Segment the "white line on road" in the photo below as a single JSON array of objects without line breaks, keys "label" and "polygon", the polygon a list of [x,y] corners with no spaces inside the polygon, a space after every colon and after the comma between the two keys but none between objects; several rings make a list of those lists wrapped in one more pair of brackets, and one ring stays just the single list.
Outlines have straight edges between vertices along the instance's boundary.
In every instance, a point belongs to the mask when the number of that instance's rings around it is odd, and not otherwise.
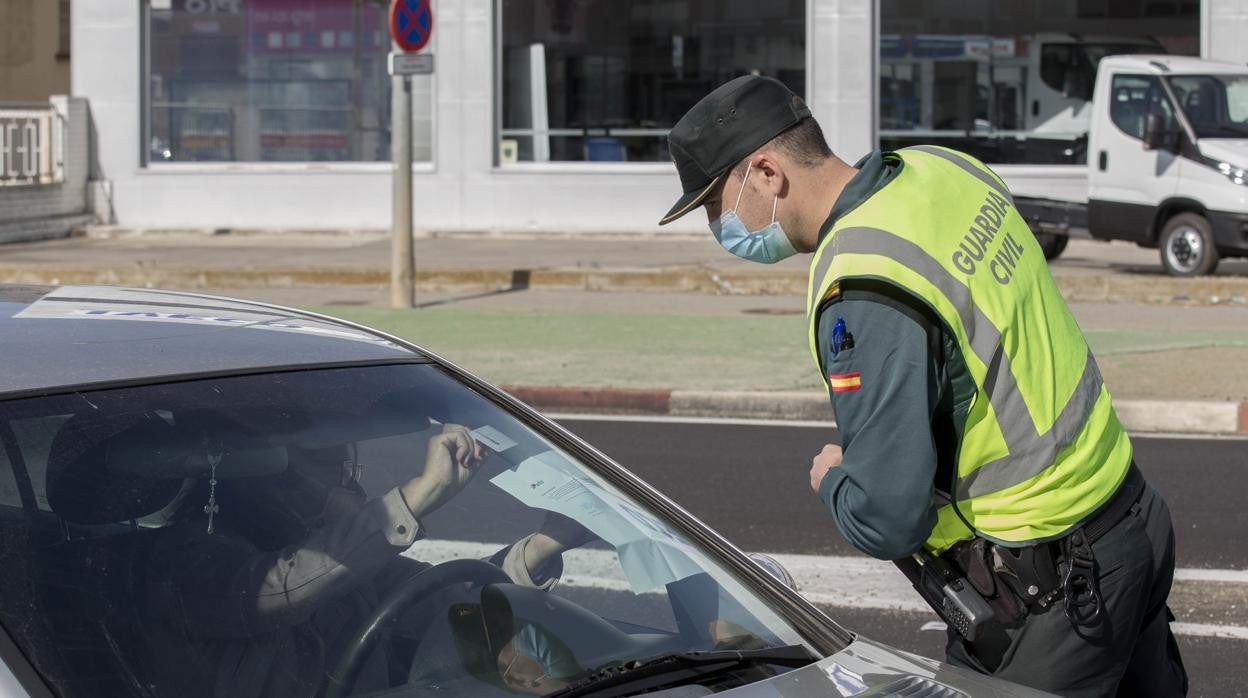
[{"label": "white line on road", "polygon": [[[836,608],[931,613],[905,577],[889,562],[862,557],[789,554],[769,554],[787,569],[797,582],[801,594],[812,603]],[[564,553],[565,574],[560,583],[572,587],[628,592],[631,588],[619,565],[614,550],[579,549]],[[424,540],[418,542],[404,554],[434,564],[451,560],[467,558],[484,559],[501,549],[504,545],[450,540]],[[1248,584],[1248,570],[1183,568],[1176,571],[1175,578],[1178,583],[1215,583]],[[1177,635],[1243,640],[1248,640],[1248,627],[1199,623],[1174,622],[1171,627]]]},{"label": "white line on road", "polygon": [[1175,581],[1214,582],[1244,584],[1248,584],[1248,570],[1218,569],[1190,568],[1180,568],[1175,570]]},{"label": "white line on road", "polygon": [[1216,638],[1244,640],[1248,640],[1248,627],[1198,623],[1176,622],[1171,622],[1171,629],[1175,635],[1186,636]]},{"label": "white line on road", "polygon": [[[1211,624],[1173,622],[1170,627],[1176,635],[1194,637],[1201,637],[1242,640],[1248,640],[1248,628],[1237,626],[1230,626]],[[940,621],[930,621],[920,626],[920,631],[930,631],[945,632],[947,627],[945,623]]]}]

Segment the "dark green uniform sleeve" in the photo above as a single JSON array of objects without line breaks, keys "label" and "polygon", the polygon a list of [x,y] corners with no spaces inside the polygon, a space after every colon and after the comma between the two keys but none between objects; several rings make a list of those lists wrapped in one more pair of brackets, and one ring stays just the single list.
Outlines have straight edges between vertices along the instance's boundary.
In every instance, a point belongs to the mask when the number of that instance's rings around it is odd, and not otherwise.
[{"label": "dark green uniform sleeve", "polygon": [[[843,376],[847,386],[832,392],[832,402],[841,435],[845,461],[825,476],[818,491],[843,536],[860,551],[880,559],[898,559],[918,551],[936,523],[936,507],[933,499],[937,457],[930,421],[939,396],[938,366],[929,343],[929,329],[918,315],[895,303],[863,299],[851,295],[824,306],[819,325],[819,348],[826,373]],[[842,319],[855,345],[832,355],[832,333],[837,320]]]}]

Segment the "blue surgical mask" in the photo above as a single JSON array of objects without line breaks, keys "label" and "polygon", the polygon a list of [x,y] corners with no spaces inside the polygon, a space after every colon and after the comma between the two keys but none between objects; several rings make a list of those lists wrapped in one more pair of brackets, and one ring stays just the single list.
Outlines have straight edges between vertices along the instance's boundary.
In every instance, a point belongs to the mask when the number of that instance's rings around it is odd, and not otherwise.
[{"label": "blue surgical mask", "polygon": [[552,637],[549,632],[532,624],[527,624],[512,639],[514,655],[513,659],[501,674],[505,682],[515,663],[515,657],[526,657],[535,661],[541,667],[543,674],[537,677],[526,677],[530,683],[536,684],[548,677],[558,679],[568,679],[585,671],[578,664],[574,655],[560,642]]},{"label": "blue surgical mask", "polygon": [[796,250],[792,245],[782,227],[776,219],[776,207],[778,203],[778,195],[773,202],[772,223],[758,231],[750,231],[735,213],[745,190],[752,163],[747,166],[745,178],[733,209],[723,212],[719,219],[710,223],[710,229],[723,248],[740,258],[759,263],[772,264],[796,254]]}]

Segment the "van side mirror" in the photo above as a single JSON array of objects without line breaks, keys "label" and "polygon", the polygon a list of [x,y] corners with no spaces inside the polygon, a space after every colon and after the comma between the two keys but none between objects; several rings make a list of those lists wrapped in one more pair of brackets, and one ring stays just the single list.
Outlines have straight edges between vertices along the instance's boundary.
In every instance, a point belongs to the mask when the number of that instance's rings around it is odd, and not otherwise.
[{"label": "van side mirror", "polygon": [[1069,98],[1076,99],[1086,102],[1091,100],[1093,96],[1093,74],[1091,70],[1079,64],[1072,64],[1067,67],[1063,82],[1063,96]]},{"label": "van side mirror", "polygon": [[1172,150],[1178,147],[1179,133],[1172,129],[1167,129],[1161,115],[1154,113],[1148,113],[1145,118],[1144,142],[1146,149],[1153,150],[1159,149]]}]

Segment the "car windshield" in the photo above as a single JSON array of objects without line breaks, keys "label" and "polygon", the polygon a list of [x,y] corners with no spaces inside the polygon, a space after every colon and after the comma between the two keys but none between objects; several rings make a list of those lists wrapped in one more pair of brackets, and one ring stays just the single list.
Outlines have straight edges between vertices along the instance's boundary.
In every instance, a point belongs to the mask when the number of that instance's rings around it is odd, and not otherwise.
[{"label": "car windshield", "polygon": [[1248,138],[1248,74],[1235,75],[1223,74],[1219,75],[1186,75],[1169,77],[1169,82],[1187,119],[1199,138]]},{"label": "car windshield", "polygon": [[[12,399],[0,402],[0,561],[4,571],[0,621],[35,668],[62,696],[512,695],[550,693],[624,662],[692,651],[800,646],[817,656],[812,644],[725,563],[717,562],[657,506],[647,505],[601,474],[438,366],[411,363],[260,373]],[[704,683],[714,692],[789,669],[765,664],[716,676]]]}]

